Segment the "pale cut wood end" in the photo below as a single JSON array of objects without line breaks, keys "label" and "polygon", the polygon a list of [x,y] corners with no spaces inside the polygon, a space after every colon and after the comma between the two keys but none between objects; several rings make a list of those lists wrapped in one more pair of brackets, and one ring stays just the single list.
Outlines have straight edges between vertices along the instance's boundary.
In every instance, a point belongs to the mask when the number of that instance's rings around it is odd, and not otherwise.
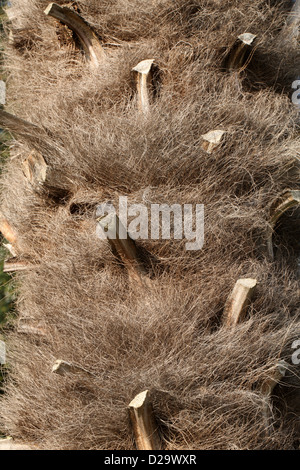
[{"label": "pale cut wood end", "polygon": [[223,140],[226,131],[225,131],[217,129],[215,130],[209,131],[208,133],[201,135],[203,142],[201,146],[207,153],[211,154],[216,148],[220,146]]},{"label": "pale cut wood end", "polygon": [[136,72],[141,74],[145,74],[147,75],[149,73],[154,62],[154,59],[147,59],[138,63],[132,70],[134,72]]},{"label": "pale cut wood end", "polygon": [[238,38],[241,41],[245,44],[250,46],[251,45],[252,45],[257,36],[251,33],[246,33],[239,35]]}]

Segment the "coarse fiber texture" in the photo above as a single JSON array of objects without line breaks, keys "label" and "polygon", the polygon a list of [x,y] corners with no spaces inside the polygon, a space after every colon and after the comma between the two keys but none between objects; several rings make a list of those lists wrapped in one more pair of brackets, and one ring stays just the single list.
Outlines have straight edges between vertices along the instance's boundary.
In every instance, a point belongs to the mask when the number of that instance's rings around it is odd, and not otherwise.
[{"label": "coarse fiber texture", "polygon": [[[282,217],[273,237],[275,258],[270,260],[266,249],[271,204],[285,189],[299,189],[299,113],[291,101],[291,86],[300,71],[299,46],[282,39],[292,2],[252,0],[82,0],[56,3],[75,9],[96,32],[107,57],[97,68],[90,67],[71,31],[43,13],[49,0],[11,0],[4,60],[7,82],[7,111],[44,129],[45,142],[33,135],[12,136],[10,156],[1,174],[1,210],[18,235],[18,247],[32,269],[15,274],[18,318],[44,329],[45,337],[21,333],[17,328],[7,333],[9,372],[0,404],[0,428],[15,439],[42,449],[135,449],[135,443],[127,407],[136,394],[149,389],[164,449],[298,449],[300,440],[299,411],[300,369],[292,360],[292,343],[300,338],[298,253],[299,249],[299,211],[294,210]],[[128,203],[159,204],[205,204],[205,238],[202,250],[186,251],[185,240],[136,240],[151,280],[144,287],[129,280],[127,270],[106,241],[96,237],[95,206],[111,200],[117,208],[119,196],[128,196]],[[223,324],[223,307],[238,278],[257,278],[257,289],[244,320],[233,330]],[[146,115],[139,113],[131,69],[144,59],[153,59],[159,70],[159,90]],[[224,60],[240,34],[247,32],[257,35],[252,60],[241,69],[230,72],[224,68]],[[22,163],[34,149],[42,154],[53,177],[50,185],[38,191],[25,178]],[[288,364],[288,371],[267,402],[260,388],[283,358]],[[85,368],[94,375],[70,374],[63,377],[50,372],[57,358]],[[209,155],[202,147],[202,135],[216,128],[226,131],[224,142]],[[273,424],[266,423],[266,406]]]}]

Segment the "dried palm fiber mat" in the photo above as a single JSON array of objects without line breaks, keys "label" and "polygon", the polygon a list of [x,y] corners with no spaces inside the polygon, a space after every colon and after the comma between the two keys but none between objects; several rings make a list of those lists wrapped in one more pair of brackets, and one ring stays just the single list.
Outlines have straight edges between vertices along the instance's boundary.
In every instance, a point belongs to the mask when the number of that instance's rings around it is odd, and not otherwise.
[{"label": "dried palm fiber mat", "polygon": [[[145,445],[133,409],[146,399],[146,426],[153,424],[158,441],[148,444],[166,449],[294,449],[299,447],[299,366],[292,363],[292,343],[300,338],[297,242],[299,215],[297,205],[283,214],[273,236],[274,259],[267,250],[271,214],[282,201],[282,193],[299,190],[299,143],[298,114],[290,100],[291,84],[300,65],[297,47],[283,40],[291,2],[175,0],[79,1],[65,4],[91,26],[103,53],[96,65],[90,61],[91,45],[50,15],[44,14],[48,1],[11,0],[5,54],[8,94],[6,111],[39,127],[33,128],[1,113],[12,133],[11,156],[1,175],[1,212],[16,236],[17,256],[29,268],[16,273],[18,323],[7,339],[10,372],[1,401],[0,424],[11,437],[42,449],[131,449]],[[128,196],[128,203],[205,204],[205,242],[202,251],[185,251],[185,240],[137,240],[136,248],[147,282],[139,283],[132,273],[126,255],[120,256],[107,241],[97,239],[95,212],[97,204],[111,200],[117,208],[119,196]],[[255,36],[253,43],[241,45],[240,35],[249,33]],[[137,67],[145,59],[153,62]]]}]

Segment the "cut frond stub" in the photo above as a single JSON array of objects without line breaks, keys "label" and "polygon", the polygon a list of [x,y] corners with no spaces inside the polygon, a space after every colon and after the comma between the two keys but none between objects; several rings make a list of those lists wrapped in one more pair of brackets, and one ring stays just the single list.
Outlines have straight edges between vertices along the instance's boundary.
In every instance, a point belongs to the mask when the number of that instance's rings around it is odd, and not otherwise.
[{"label": "cut frond stub", "polygon": [[85,374],[90,376],[94,375],[87,370],[81,367],[60,359],[56,360],[52,368],[52,373],[59,374],[57,375],[65,376],[71,374]]},{"label": "cut frond stub", "polygon": [[153,90],[153,86],[152,82],[153,78],[153,69],[154,59],[148,59],[142,61],[135,66],[132,70],[132,74],[135,82],[137,91],[138,107],[141,112],[146,113],[149,111],[149,108],[152,97]]},{"label": "cut frond stub", "polygon": [[129,276],[140,285],[144,285],[143,281],[147,273],[142,263],[139,258],[135,242],[126,231],[117,214],[113,212],[107,216],[98,218],[98,222],[101,230],[104,236],[100,238],[107,238],[108,241],[114,253],[117,254],[128,271]]},{"label": "cut frond stub", "polygon": [[274,369],[271,371],[270,375],[266,381],[264,381],[261,387],[261,393],[267,397],[271,396],[275,387],[280,381],[285,376],[288,369],[288,363],[284,360],[280,360],[276,365]]},{"label": "cut frond stub", "polygon": [[18,259],[19,258],[15,257],[13,258],[5,259],[3,267],[3,272],[8,273],[16,272],[25,271],[31,268],[32,267],[27,261]]},{"label": "cut frond stub", "polygon": [[224,137],[225,131],[217,129],[209,132],[201,136],[203,140],[201,146],[208,154],[212,154],[218,147],[220,147],[223,141]]},{"label": "cut frond stub", "polygon": [[12,245],[15,246],[17,245],[17,234],[16,232],[1,212],[0,213],[0,230],[5,239]]},{"label": "cut frond stub", "polygon": [[17,328],[17,333],[22,334],[40,337],[46,337],[47,335],[46,329],[42,327],[38,324],[35,324],[33,320],[30,318],[21,318],[19,321]]},{"label": "cut frond stub", "polygon": [[0,80],[0,105],[5,105],[6,101],[6,83],[2,80]]},{"label": "cut frond stub", "polygon": [[38,151],[33,151],[23,162],[23,171],[25,176],[32,186],[37,187],[42,184],[46,181],[47,165],[42,155]]},{"label": "cut frond stub", "polygon": [[263,418],[267,434],[271,434],[273,432],[272,411],[272,403],[271,398],[273,391],[276,386],[285,376],[288,369],[288,363],[284,360],[280,360],[275,367],[270,373],[269,377],[262,383],[260,390],[264,397],[265,402],[263,412]]},{"label": "cut frond stub", "polygon": [[226,327],[235,327],[236,325],[244,320],[247,310],[250,304],[257,285],[257,280],[250,278],[246,278],[244,279],[239,279],[236,283],[231,293],[228,298],[224,308],[224,312],[223,314],[224,318],[223,322]]},{"label": "cut frond stub", "polygon": [[29,138],[35,138],[48,137],[45,131],[34,124],[33,124],[14,115],[0,109],[0,127],[7,130],[12,133],[22,137]]},{"label": "cut frond stub", "polygon": [[271,216],[269,222],[270,227],[270,231],[267,240],[267,247],[269,256],[273,261],[274,257],[273,244],[272,238],[274,229],[280,217],[290,209],[299,205],[300,203],[300,190],[290,190],[283,193],[271,206]]},{"label": "cut frond stub", "polygon": [[54,3],[50,3],[44,12],[48,16],[52,17],[69,27],[77,36],[86,55],[87,59],[93,67],[97,67],[105,58],[105,54],[98,37],[91,27],[74,11],[67,7],[62,7]]},{"label": "cut frond stub", "polygon": [[12,245],[8,243],[3,243],[4,248],[5,248],[9,251],[12,256],[12,257],[16,257],[17,255],[17,253],[13,246],[14,245]]},{"label": "cut frond stub", "polygon": [[161,443],[155,418],[150,398],[150,394],[149,390],[146,390],[137,395],[131,402],[129,405],[129,413],[133,429],[136,445],[138,450],[161,450]]},{"label": "cut frond stub", "polygon": [[230,71],[240,69],[250,62],[251,58],[251,53],[256,37],[253,33],[244,33],[239,36],[229,52],[225,60],[225,68]]}]

